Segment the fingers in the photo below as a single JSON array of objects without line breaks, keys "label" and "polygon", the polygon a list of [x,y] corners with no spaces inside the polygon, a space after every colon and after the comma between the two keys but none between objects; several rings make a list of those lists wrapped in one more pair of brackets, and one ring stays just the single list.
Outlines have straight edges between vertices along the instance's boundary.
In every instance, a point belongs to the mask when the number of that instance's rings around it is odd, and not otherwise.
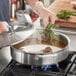
[{"label": "fingers", "polygon": [[58,18],[56,17],[55,13],[51,12],[50,19],[51,17],[51,23],[54,24],[56,19]]},{"label": "fingers", "polygon": [[53,15],[51,18],[51,23],[54,24],[56,19],[55,15],[54,17]]},{"label": "fingers", "polygon": [[7,22],[3,21],[1,22],[0,23],[0,34],[6,31],[9,31],[9,24]]},{"label": "fingers", "polygon": [[55,15],[48,15],[50,16],[45,16],[43,19],[44,26],[46,27],[49,23],[54,24],[56,19]]},{"label": "fingers", "polygon": [[72,1],[71,3],[74,9],[75,8],[76,10],[76,1]]},{"label": "fingers", "polygon": [[47,18],[44,18],[43,21],[44,26],[46,27],[48,24],[49,23]]},{"label": "fingers", "polygon": [[4,28],[2,22],[0,22],[0,34],[6,30]]}]

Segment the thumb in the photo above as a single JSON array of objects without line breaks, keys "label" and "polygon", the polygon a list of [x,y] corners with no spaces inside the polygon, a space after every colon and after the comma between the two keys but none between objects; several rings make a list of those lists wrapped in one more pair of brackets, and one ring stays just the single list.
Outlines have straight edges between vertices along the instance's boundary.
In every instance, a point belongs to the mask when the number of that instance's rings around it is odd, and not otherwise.
[{"label": "thumb", "polygon": [[48,18],[46,17],[43,18],[43,23],[46,28],[49,23],[49,16]]},{"label": "thumb", "polygon": [[55,15],[51,16],[49,16],[48,21],[49,23],[54,24],[56,19]]}]

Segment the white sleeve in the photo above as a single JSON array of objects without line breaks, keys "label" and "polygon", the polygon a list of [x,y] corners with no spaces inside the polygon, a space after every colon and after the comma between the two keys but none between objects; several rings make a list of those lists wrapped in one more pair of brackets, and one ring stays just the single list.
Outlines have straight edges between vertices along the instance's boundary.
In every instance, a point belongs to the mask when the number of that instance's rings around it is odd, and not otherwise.
[{"label": "white sleeve", "polygon": [[42,2],[41,1],[37,1],[34,6],[33,4],[32,7],[36,12],[39,16],[41,16],[43,8],[44,10],[45,8]]}]

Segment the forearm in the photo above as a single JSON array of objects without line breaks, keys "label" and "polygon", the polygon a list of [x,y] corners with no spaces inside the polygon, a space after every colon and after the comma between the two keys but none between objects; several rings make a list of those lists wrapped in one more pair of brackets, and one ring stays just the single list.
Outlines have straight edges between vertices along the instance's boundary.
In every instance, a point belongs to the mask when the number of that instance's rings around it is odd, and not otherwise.
[{"label": "forearm", "polygon": [[44,6],[42,2],[38,0],[25,0],[29,3],[28,4],[32,5],[31,6],[36,12],[40,17],[45,7]]},{"label": "forearm", "polygon": [[54,23],[55,21],[55,14],[51,11],[50,11],[46,8],[44,6],[42,2],[38,0],[27,0],[27,1],[32,7],[41,18],[43,19],[44,25],[47,25],[48,23],[48,18],[51,18],[51,23]]}]

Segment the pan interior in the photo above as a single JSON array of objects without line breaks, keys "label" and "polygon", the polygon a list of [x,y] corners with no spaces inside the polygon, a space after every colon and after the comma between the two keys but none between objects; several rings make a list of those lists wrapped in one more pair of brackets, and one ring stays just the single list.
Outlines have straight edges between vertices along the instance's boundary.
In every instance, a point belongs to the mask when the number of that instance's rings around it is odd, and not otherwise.
[{"label": "pan interior", "polygon": [[27,53],[32,53],[39,54],[43,54],[46,53],[44,54],[49,53],[53,53],[59,51],[57,50],[61,50],[61,48],[54,46],[41,44],[33,44],[35,45],[30,45],[24,46],[20,48],[21,50]]},{"label": "pan interior", "polygon": [[[29,38],[20,43],[19,43],[12,46],[16,49],[20,49],[18,50],[23,51],[26,53],[40,54],[53,53],[58,51],[62,49],[67,45],[61,40],[58,41],[54,40],[54,44],[52,45],[50,42],[49,38]],[[47,50],[48,49],[50,50]]]}]

